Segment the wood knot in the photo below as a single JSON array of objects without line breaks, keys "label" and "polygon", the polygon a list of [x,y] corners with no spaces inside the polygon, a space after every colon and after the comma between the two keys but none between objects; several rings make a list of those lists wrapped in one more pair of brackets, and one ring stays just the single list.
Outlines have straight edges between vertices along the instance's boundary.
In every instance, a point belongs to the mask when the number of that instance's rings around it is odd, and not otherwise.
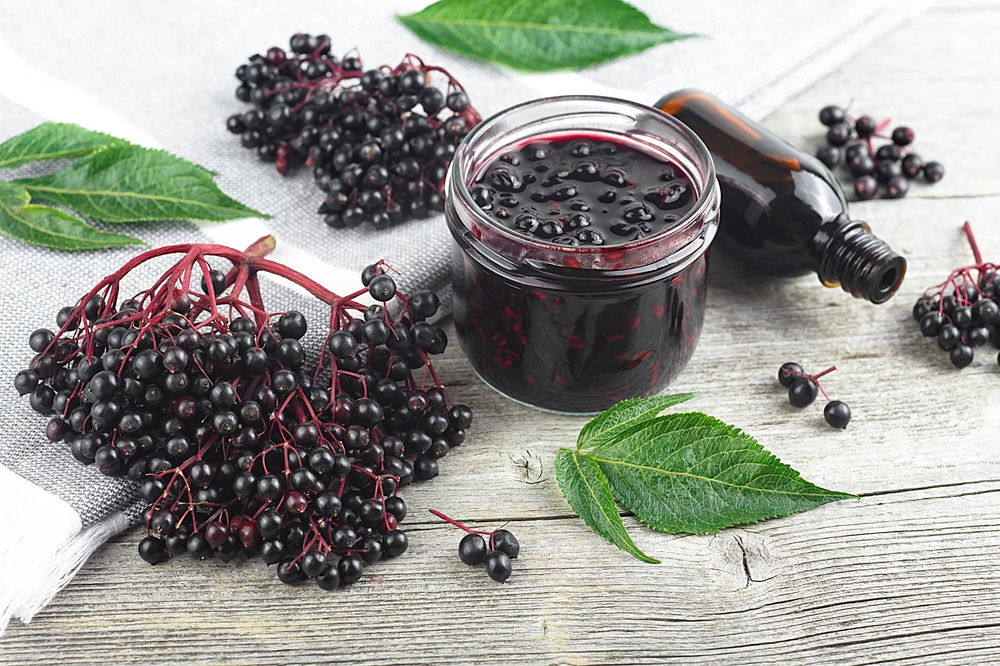
[{"label": "wood knot", "polygon": [[758,534],[744,530],[729,530],[719,534],[712,542],[720,549],[725,570],[733,575],[741,588],[748,588],[753,583],[763,583],[777,576],[777,564],[765,543]]},{"label": "wood knot", "polygon": [[520,482],[528,484],[536,484],[543,481],[543,465],[540,457],[532,451],[526,449],[511,451],[508,455],[508,461],[516,479]]}]

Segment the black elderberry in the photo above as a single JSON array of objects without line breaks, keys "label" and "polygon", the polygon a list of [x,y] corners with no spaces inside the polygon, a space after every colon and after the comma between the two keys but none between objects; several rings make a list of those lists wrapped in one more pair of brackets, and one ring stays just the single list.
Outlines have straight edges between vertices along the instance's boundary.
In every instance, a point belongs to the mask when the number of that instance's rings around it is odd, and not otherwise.
[{"label": "black elderberry", "polygon": [[877,124],[873,118],[869,116],[862,116],[856,120],[854,128],[859,138],[866,139],[874,135],[877,127]]},{"label": "black elderberry", "polygon": [[278,563],[277,570],[277,576],[280,581],[289,585],[293,585],[300,582],[303,577],[302,567],[299,560],[287,559]]},{"label": "black elderberry", "polygon": [[932,161],[926,164],[924,168],[924,176],[927,181],[931,183],[937,182],[943,178],[944,174],[944,167],[940,162]]},{"label": "black elderberry", "polygon": [[954,325],[950,323],[946,323],[940,327],[937,338],[940,348],[945,351],[950,351],[957,347],[961,340],[961,334],[958,328]]},{"label": "black elderberry", "polygon": [[408,546],[408,540],[405,533],[399,530],[392,530],[383,535],[383,551],[386,556],[391,557],[397,557],[403,554],[406,550]]},{"label": "black elderberry", "polygon": [[973,313],[971,308],[967,306],[961,306],[956,308],[952,314],[952,322],[960,329],[966,329],[973,323]]},{"label": "black elderberry", "polygon": [[498,550],[489,554],[485,562],[487,573],[491,579],[497,582],[503,582],[507,580],[511,574],[512,570],[512,565],[509,556],[503,551]]},{"label": "black elderberry", "polygon": [[936,337],[942,327],[946,322],[944,315],[936,311],[932,311],[925,314],[920,320],[920,332],[926,337]]},{"label": "black elderberry", "polygon": [[795,380],[791,384],[788,391],[789,399],[791,405],[799,408],[803,408],[814,402],[818,394],[818,387],[815,382],[811,379],[803,377]]},{"label": "black elderberry", "polygon": [[393,496],[385,498],[384,507],[386,512],[394,516],[398,522],[402,521],[405,517],[407,513],[407,509],[405,501],[400,496]]},{"label": "black elderberry", "polygon": [[971,364],[974,359],[974,351],[972,347],[966,344],[958,343],[950,351],[950,359],[953,365],[959,368],[964,368]]},{"label": "black elderberry", "polygon": [[845,112],[841,107],[833,105],[824,107],[820,112],[819,115],[820,122],[824,125],[829,126],[842,121],[845,119]]},{"label": "black elderberry", "polygon": [[790,362],[782,365],[779,369],[778,375],[779,383],[784,387],[789,388],[794,381],[804,376],[804,369],[797,363]]},{"label": "black elderberry", "polygon": [[902,167],[903,175],[911,179],[918,177],[923,170],[925,165],[923,161],[919,155],[912,153],[905,156],[902,160]]},{"label": "black elderberry", "polygon": [[844,145],[851,139],[853,132],[851,125],[846,122],[843,121],[832,124],[826,134],[827,142],[832,146],[839,147]]},{"label": "black elderberry", "polygon": [[984,345],[990,340],[990,327],[981,325],[977,325],[969,328],[966,334],[966,342],[974,349]]},{"label": "black elderberry", "polygon": [[825,165],[831,169],[835,167],[841,162],[842,156],[841,150],[837,146],[831,145],[820,147],[816,154],[817,158]]},{"label": "black elderberry", "polygon": [[877,165],[875,173],[876,179],[881,183],[887,183],[894,178],[902,177],[902,169],[900,163],[896,161],[882,161]]},{"label": "black elderberry", "polygon": [[982,298],[975,303],[974,310],[975,317],[980,321],[986,324],[990,324],[996,321],[1000,316],[1000,306],[998,306],[996,301],[990,298]]},{"label": "black elderberry", "polygon": [[460,113],[466,110],[469,105],[469,100],[467,95],[462,91],[454,91],[447,96],[447,107],[456,113]]},{"label": "black elderberry", "polygon": [[495,531],[492,536],[493,545],[494,551],[501,551],[507,554],[510,559],[516,559],[519,553],[520,546],[518,541],[511,532],[501,529]]},{"label": "black elderberry", "polygon": [[39,378],[36,372],[29,370],[22,370],[15,376],[14,387],[21,396],[34,392],[39,385]]},{"label": "black elderberry", "polygon": [[319,587],[326,591],[332,591],[338,588],[341,584],[338,565],[327,565],[325,570],[315,577],[316,582]]},{"label": "black elderberry", "polygon": [[909,188],[909,182],[903,175],[897,175],[890,178],[886,183],[886,192],[888,197],[894,199],[901,198],[905,196]]},{"label": "black elderberry", "polygon": [[151,564],[156,564],[167,558],[167,552],[164,546],[164,542],[157,538],[151,536],[147,536],[140,541],[138,545],[138,553],[141,559]]},{"label": "black elderberry", "polygon": [[486,543],[483,537],[477,534],[468,534],[459,542],[459,556],[462,562],[469,565],[474,565],[481,564],[486,558],[488,552]]},{"label": "black elderberry", "polygon": [[850,409],[844,402],[837,400],[829,401],[824,409],[824,418],[830,426],[837,428],[846,428],[850,421],[851,417],[851,413]]},{"label": "black elderberry", "polygon": [[875,157],[879,162],[886,162],[884,161],[894,162],[900,160],[902,155],[899,147],[893,144],[887,144],[878,148]]},{"label": "black elderberry", "polygon": [[913,142],[914,138],[914,134],[913,130],[907,127],[899,127],[894,129],[891,136],[894,144],[898,146],[906,146]]},{"label": "black elderberry", "polygon": [[387,275],[380,275],[372,279],[368,287],[371,297],[382,302],[390,301],[396,294],[396,286],[392,278]]}]

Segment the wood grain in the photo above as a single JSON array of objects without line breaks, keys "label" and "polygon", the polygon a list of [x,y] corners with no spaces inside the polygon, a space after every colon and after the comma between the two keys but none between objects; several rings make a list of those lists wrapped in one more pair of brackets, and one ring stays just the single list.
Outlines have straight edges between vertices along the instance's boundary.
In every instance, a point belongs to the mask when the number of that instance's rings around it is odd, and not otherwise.
[{"label": "wood grain", "polygon": [[[898,29],[771,115],[766,124],[799,145],[817,146],[822,136],[815,112],[824,104],[855,102],[853,107],[916,129],[915,149],[949,169],[941,184],[914,187],[906,200],[857,203],[851,210],[910,261],[907,278],[897,298],[878,308],[821,286],[814,276],[785,280],[747,277],[718,254],[713,259],[707,319],[699,349],[674,388],[703,392],[690,406],[739,425],[813,483],[862,496],[798,515],[701,537],[658,534],[624,519],[638,546],[664,563],[648,566],[610,547],[572,516],[551,475],[555,451],[572,443],[584,419],[539,413],[505,400],[477,381],[456,346],[441,362],[441,371],[456,398],[475,406],[476,418],[468,443],[447,456],[440,479],[408,490],[410,550],[398,560],[377,565],[353,588],[326,595],[311,587],[287,589],[260,562],[238,565],[179,561],[153,568],[137,560],[134,533],[117,538],[93,557],[70,586],[29,627],[14,623],[0,641],[0,664],[210,663],[549,664],[927,664],[995,663],[1000,660],[1000,469],[996,426],[1000,403],[996,349],[981,350],[972,366],[960,372],[916,330],[909,311],[917,295],[972,258],[959,229],[965,219],[973,222],[986,256],[1000,259],[1000,126],[995,117],[1000,104],[1000,5],[955,1],[942,4]],[[431,518],[428,507],[484,527],[509,523],[523,545],[508,584],[499,586],[455,557],[460,533]],[[823,386],[852,407],[854,420],[846,432],[825,425],[820,408],[792,409],[774,378],[779,364],[792,359],[814,369],[838,365]]]}]

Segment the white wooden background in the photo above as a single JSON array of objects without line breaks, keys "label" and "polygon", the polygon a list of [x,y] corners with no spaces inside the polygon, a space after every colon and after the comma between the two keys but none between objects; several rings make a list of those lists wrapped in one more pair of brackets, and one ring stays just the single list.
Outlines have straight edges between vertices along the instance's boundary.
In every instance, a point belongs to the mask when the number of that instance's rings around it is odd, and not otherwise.
[{"label": "white wooden background", "polygon": [[[551,474],[557,448],[571,445],[584,419],[551,416],[505,401],[475,379],[456,345],[441,363],[443,378],[477,416],[467,444],[448,456],[438,480],[405,491],[411,549],[400,559],[373,567],[361,582],[335,594],[284,586],[258,561],[237,566],[181,560],[153,569],[135,556],[136,532],[122,535],[97,553],[65,591],[28,627],[15,622],[0,641],[0,664],[212,663],[547,664],[688,664],[995,663],[1000,661],[1000,382],[996,349],[982,350],[972,366],[958,372],[933,342],[920,338],[909,312],[917,295],[972,259],[959,229],[965,220],[973,222],[986,258],[1000,259],[1000,3],[948,0],[888,35],[772,115],[766,124],[795,143],[815,147],[822,134],[815,115],[824,104],[854,102],[853,109],[910,125],[916,132],[915,151],[946,164],[947,176],[938,185],[916,185],[905,200],[856,203],[851,210],[909,260],[909,271],[897,298],[878,308],[822,286],[814,276],[785,280],[747,278],[720,261],[713,265],[706,326],[698,351],[674,388],[703,392],[690,406],[743,427],[806,478],[824,487],[858,493],[862,500],[836,503],[799,515],[702,537],[657,534],[624,518],[638,545],[664,563],[647,566],[609,546],[572,516]],[[523,545],[509,582],[500,586],[456,558],[460,532],[431,518],[427,508],[436,508],[481,528],[508,523]],[[805,410],[791,408],[774,375],[781,363],[795,360],[812,370],[838,365],[823,386],[852,407],[854,418],[847,432],[825,425],[820,402]]]}]

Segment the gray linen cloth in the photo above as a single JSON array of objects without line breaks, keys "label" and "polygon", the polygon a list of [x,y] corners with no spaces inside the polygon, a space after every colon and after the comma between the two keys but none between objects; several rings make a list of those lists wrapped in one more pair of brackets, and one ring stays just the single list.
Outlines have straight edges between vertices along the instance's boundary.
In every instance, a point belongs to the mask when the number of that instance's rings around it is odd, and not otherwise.
[{"label": "gray linen cloth", "polygon": [[[833,0],[804,2],[720,0],[712,3],[647,0],[634,2],[656,23],[703,37],[665,45],[577,73],[526,75],[475,62],[423,44],[393,19],[393,14],[420,10],[425,1],[362,2],[306,0],[276,6],[259,0],[138,3],[122,0],[93,3],[1,0],[0,57],[7,56],[0,77],[0,142],[48,119],[81,124],[170,150],[216,172],[221,189],[253,208],[275,216],[263,224],[280,242],[316,260],[308,266],[319,273],[333,266],[357,274],[364,265],[383,257],[401,271],[401,288],[447,288],[447,258],[451,241],[440,214],[387,231],[328,229],[315,212],[323,198],[305,167],[284,178],[224,130],[226,116],[249,107],[234,98],[236,66],[272,45],[285,46],[294,32],[329,33],[335,54],[357,48],[366,67],[398,63],[408,51],[446,68],[462,82],[483,117],[530,98],[560,94],[609,94],[648,103],[673,90],[690,86],[710,91],[754,118],[760,118],[896,25],[932,4],[926,0]],[[139,251],[133,248],[74,254],[30,247],[0,235],[0,346],[0,464],[67,503],[80,518],[81,534],[62,545],[63,554],[49,562],[49,581],[29,600],[4,592],[9,579],[0,579],[0,633],[12,612],[26,622],[66,582],[96,546],[140,516],[133,483],[105,477],[73,460],[64,446],[45,443],[43,422],[12,389],[13,376],[31,360],[26,338],[34,328],[52,326],[58,308],[74,302],[101,278]],[[153,245],[225,239],[230,231],[181,222],[131,225],[125,231]],[[313,321],[323,321],[319,306],[308,299],[268,281],[264,299],[302,310]],[[42,174],[57,164],[0,173],[0,178]],[[139,272],[133,288],[155,276],[152,266]],[[236,239],[242,224],[227,225]],[[0,534],[0,553],[11,536]]]}]

